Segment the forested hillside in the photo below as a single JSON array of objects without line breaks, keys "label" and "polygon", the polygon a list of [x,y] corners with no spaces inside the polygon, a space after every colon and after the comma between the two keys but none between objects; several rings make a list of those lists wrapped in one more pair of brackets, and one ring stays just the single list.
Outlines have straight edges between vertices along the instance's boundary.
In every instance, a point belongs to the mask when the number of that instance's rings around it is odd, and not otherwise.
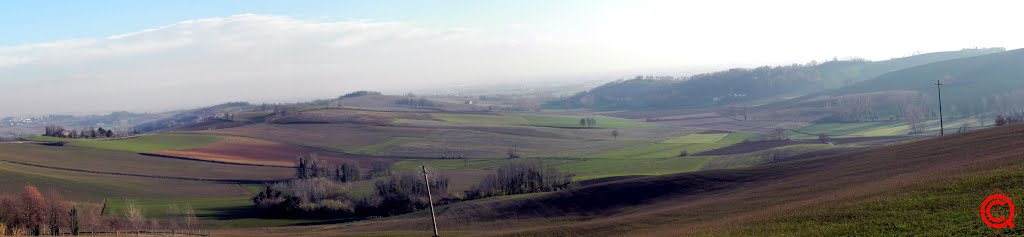
[{"label": "forested hillside", "polygon": [[981,113],[1003,113],[1020,111],[1023,107],[1020,101],[1024,101],[1024,52],[1024,48],[994,54],[944,61],[910,68],[885,74],[875,79],[851,85],[829,93],[838,96],[845,96],[875,92],[896,91],[911,91],[932,98],[937,98],[936,81],[942,81],[943,102],[948,113],[969,115]]},{"label": "forested hillside", "polygon": [[966,49],[958,51],[932,53],[876,62],[858,59],[844,60],[835,60],[822,63],[813,62],[802,65],[797,64],[786,66],[767,66],[750,69],[735,69],[680,78],[644,76],[639,76],[633,79],[614,82],[560,100],[549,105],[563,108],[640,109],[679,107],[698,107],[727,104],[785,95],[795,96],[837,88],[874,78],[885,73],[931,63],[948,60],[982,55],[1005,51],[1001,48],[990,48],[986,49]]}]

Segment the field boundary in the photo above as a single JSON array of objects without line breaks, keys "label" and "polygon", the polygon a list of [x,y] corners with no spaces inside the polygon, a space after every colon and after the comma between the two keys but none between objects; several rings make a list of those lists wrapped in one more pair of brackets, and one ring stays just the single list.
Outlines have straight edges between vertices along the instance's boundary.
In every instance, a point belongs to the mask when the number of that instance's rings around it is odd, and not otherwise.
[{"label": "field boundary", "polygon": [[259,180],[237,179],[224,179],[202,178],[186,177],[170,176],[148,175],[114,172],[98,171],[79,169],[41,165],[15,161],[1,160],[0,161],[18,165],[57,170],[96,174],[112,175],[125,176],[151,178],[158,179],[181,180],[188,181],[211,182],[218,182],[234,184],[259,184],[271,182],[279,182],[284,180]]},{"label": "field boundary", "polygon": [[140,155],[158,158],[174,159],[192,161],[213,163],[222,164],[234,165],[247,166],[270,167],[285,168],[296,168],[293,166],[268,165],[258,164],[252,164],[232,162],[219,161],[209,160],[179,156],[167,155],[152,153],[137,153]]}]

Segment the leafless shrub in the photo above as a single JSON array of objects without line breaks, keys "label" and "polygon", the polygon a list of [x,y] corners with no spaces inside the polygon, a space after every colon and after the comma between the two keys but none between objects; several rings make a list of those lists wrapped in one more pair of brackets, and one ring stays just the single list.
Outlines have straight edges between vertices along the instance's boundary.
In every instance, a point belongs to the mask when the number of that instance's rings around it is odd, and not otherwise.
[{"label": "leafless shrub", "polygon": [[[380,202],[366,210],[375,210],[376,214],[385,215],[392,215],[410,212],[426,208],[428,205],[427,191],[422,176],[412,172],[402,172],[388,177],[375,183],[375,192]],[[451,194],[448,192],[449,178],[440,174],[436,174],[431,177],[429,182],[431,194],[440,199],[448,198]]]},{"label": "leafless shrub", "polygon": [[352,214],[355,208],[353,203],[349,197],[347,185],[328,178],[297,179],[269,185],[253,199],[256,208],[265,214],[271,215],[292,216],[337,215]]},{"label": "leafless shrub", "polygon": [[124,207],[124,217],[127,222],[128,226],[131,230],[137,234],[142,230],[146,223],[146,220],[143,214],[142,209],[138,206],[134,200],[124,199],[125,206]]},{"label": "leafless shrub", "polygon": [[780,150],[776,149],[772,149],[762,154],[762,156],[764,160],[770,163],[778,163],[782,162],[785,157],[785,154]]},{"label": "leafless shrub", "polygon": [[367,176],[369,180],[376,177],[382,177],[387,176],[391,174],[391,164],[385,161],[379,160],[375,160],[370,163],[370,167]]},{"label": "leafless shrub", "polygon": [[572,183],[573,174],[568,174],[557,171],[554,167],[545,165],[539,161],[534,160],[530,161],[514,161],[499,168],[494,174],[490,174],[484,178],[479,185],[473,187],[466,191],[465,198],[472,199],[486,197],[527,193],[555,191],[569,187]]}]

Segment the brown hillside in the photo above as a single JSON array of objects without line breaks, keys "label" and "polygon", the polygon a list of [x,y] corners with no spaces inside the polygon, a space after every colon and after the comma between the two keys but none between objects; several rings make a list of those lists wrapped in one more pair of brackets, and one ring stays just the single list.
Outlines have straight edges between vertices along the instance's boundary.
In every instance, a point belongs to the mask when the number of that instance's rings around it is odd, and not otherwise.
[{"label": "brown hillside", "polygon": [[[469,233],[473,235],[550,236],[677,236],[689,233],[728,229],[741,224],[785,215],[807,208],[824,208],[898,194],[928,185],[988,171],[1008,165],[1022,165],[1024,150],[1024,124],[895,145],[738,170],[705,171],[683,174],[637,178],[588,186],[572,190],[513,198],[500,198],[459,203],[440,209],[438,217],[444,231]],[[416,233],[429,230],[429,217],[418,215],[364,222],[335,227],[346,233],[361,232],[398,231]]]}]

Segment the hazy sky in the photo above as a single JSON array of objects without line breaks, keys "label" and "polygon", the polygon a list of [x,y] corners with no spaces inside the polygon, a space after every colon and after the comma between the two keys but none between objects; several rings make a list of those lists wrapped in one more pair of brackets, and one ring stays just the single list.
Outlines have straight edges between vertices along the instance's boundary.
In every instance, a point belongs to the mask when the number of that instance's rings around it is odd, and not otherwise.
[{"label": "hazy sky", "polygon": [[714,68],[795,63],[851,56],[880,60],[923,52],[979,47],[1021,48],[1024,43],[1024,31],[1020,31],[1020,1],[596,1],[515,1],[188,1],[6,1],[0,9],[0,116],[59,113],[80,114],[124,110],[149,112],[235,101],[266,102],[332,97],[360,88],[397,92],[424,87],[439,87],[468,83],[507,82],[589,78],[609,80],[632,74],[669,74]]}]

